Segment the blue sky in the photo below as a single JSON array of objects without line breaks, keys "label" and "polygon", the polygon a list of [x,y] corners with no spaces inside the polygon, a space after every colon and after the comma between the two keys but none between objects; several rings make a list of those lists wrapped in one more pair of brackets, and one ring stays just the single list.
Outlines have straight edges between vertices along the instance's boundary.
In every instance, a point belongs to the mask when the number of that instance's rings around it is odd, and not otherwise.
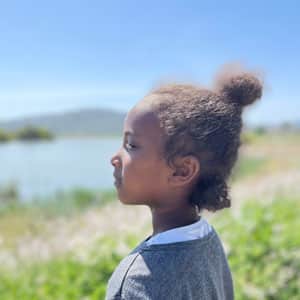
[{"label": "blue sky", "polygon": [[245,113],[247,121],[254,124],[300,120],[300,94],[299,90],[300,50],[300,23],[298,15],[300,6],[296,1],[209,1],[158,1],[75,1],[12,1],[0,3],[0,98],[1,104],[0,119],[9,119],[17,117],[93,107],[106,107],[126,111],[140,99],[157,81],[173,79],[209,84],[218,68],[223,64],[232,61],[243,62],[247,68],[259,70],[265,75],[266,87],[263,99]]}]

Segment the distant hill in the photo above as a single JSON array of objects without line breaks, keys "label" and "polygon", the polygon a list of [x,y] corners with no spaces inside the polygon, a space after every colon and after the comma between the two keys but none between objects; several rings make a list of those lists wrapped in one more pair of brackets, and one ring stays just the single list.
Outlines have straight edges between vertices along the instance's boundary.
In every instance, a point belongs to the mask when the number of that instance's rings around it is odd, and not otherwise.
[{"label": "distant hill", "polygon": [[41,115],[0,122],[0,129],[11,132],[30,125],[44,128],[50,131],[56,135],[122,135],[123,122],[125,117],[125,113],[117,112],[112,110],[102,109],[82,109],[82,110],[53,114]]},{"label": "distant hill", "polygon": [[[0,129],[10,132],[12,132],[30,125],[45,128],[55,135],[61,136],[64,135],[70,136],[83,135],[121,135],[122,133],[124,119],[126,114],[112,110],[106,109],[80,109],[82,110],[72,111],[61,113],[40,115],[6,121],[0,121]],[[299,131],[300,127],[300,121],[296,121],[292,122],[284,122],[275,126],[268,125],[262,126],[268,130],[278,130],[284,128],[293,128]],[[243,126],[247,129],[254,129],[258,126]]]}]

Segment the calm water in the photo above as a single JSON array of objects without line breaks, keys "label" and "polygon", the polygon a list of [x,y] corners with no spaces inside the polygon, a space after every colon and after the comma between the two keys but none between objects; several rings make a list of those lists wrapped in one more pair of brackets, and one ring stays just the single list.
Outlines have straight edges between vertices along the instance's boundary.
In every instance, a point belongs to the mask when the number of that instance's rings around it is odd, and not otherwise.
[{"label": "calm water", "polygon": [[121,138],[114,138],[98,139],[58,139],[53,142],[38,142],[30,143],[14,142],[0,145],[0,185],[15,182],[19,188],[20,194],[23,199],[30,199],[34,196],[50,195],[59,190],[69,190],[75,187],[81,187],[94,189],[113,188],[113,168],[110,163],[110,159],[112,155],[121,146]]}]

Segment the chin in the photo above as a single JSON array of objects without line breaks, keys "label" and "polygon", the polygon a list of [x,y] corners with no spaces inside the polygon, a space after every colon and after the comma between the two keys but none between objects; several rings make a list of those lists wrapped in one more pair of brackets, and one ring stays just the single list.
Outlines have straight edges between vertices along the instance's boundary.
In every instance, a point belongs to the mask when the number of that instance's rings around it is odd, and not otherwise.
[{"label": "chin", "polygon": [[131,203],[130,199],[123,194],[122,191],[119,190],[121,189],[117,189],[118,197],[119,201],[124,204],[131,204]]},{"label": "chin", "polygon": [[119,197],[120,202],[126,205],[137,205],[141,203],[134,202],[132,199],[129,199],[122,197],[119,196],[118,199]]},{"label": "chin", "polygon": [[122,204],[123,203],[125,205],[144,205],[144,203],[142,203],[138,200],[133,199],[135,198],[125,197],[125,196],[120,194],[119,192],[118,194],[118,198]]},{"label": "chin", "polygon": [[146,205],[145,201],[141,201],[141,197],[136,196],[136,197],[132,195],[130,196],[131,193],[126,192],[125,189],[122,188],[122,184],[118,185],[116,185],[118,197],[119,201],[125,205]]}]

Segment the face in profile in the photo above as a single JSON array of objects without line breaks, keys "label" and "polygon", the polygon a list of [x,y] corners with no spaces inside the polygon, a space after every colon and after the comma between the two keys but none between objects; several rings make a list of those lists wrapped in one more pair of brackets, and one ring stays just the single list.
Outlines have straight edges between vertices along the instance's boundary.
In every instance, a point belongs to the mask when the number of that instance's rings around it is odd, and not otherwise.
[{"label": "face in profile", "polygon": [[115,184],[120,201],[126,204],[135,204],[154,205],[159,204],[159,199],[162,199],[168,188],[168,176],[170,169],[166,163],[162,155],[163,143],[163,131],[159,126],[159,122],[152,110],[135,107],[126,115],[123,131],[123,144],[116,154],[111,159],[111,163],[114,167]]}]

